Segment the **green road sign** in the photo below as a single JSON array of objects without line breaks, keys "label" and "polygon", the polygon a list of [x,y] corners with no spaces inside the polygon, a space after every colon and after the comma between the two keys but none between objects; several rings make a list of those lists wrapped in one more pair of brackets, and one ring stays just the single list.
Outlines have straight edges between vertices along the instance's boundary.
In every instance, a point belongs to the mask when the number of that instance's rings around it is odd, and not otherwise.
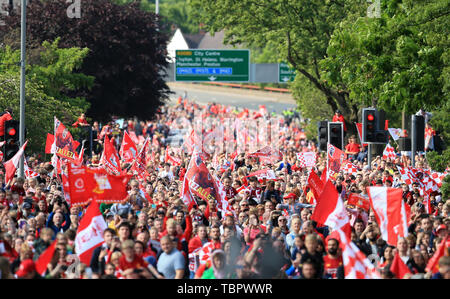
[{"label": "green road sign", "polygon": [[237,82],[249,82],[250,58],[249,50],[203,50],[191,49],[189,50],[176,50],[175,75],[175,81],[204,81]]},{"label": "green road sign", "polygon": [[279,83],[286,83],[291,82],[295,79],[296,73],[295,69],[291,68],[287,63],[279,63]]}]

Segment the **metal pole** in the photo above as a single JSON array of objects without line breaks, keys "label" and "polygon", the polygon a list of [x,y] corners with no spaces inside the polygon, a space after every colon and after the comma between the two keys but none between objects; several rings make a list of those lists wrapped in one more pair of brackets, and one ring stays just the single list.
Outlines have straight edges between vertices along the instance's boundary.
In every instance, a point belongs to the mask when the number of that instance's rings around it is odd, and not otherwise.
[{"label": "metal pole", "polygon": [[417,141],[415,137],[416,137],[417,133],[416,131],[417,127],[415,124],[414,117],[414,115],[412,115],[411,118],[411,163],[412,167],[415,167],[415,156],[417,149]]},{"label": "metal pole", "polygon": [[[21,69],[20,92],[20,117],[19,138],[20,146],[23,146],[24,142],[25,120],[25,76],[26,54],[26,10],[27,0],[22,0],[21,3]],[[19,168],[19,177],[24,177],[24,155],[22,155],[20,159]]]},{"label": "metal pole", "polygon": [[159,0],[156,0],[155,7],[156,5],[155,10],[155,14],[157,14],[158,16],[159,12]]},{"label": "metal pole", "polygon": [[367,152],[368,150],[367,154],[368,152],[367,158],[368,156],[367,161],[368,159],[368,165],[371,169],[372,153],[372,146],[370,142],[368,145],[368,149]]}]

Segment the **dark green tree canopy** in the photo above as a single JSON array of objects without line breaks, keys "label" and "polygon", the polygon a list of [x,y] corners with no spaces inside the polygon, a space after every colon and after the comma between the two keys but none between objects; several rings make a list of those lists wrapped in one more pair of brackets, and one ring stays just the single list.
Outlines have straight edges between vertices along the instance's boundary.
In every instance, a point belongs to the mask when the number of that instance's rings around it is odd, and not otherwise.
[{"label": "dark green tree canopy", "polygon": [[[169,38],[157,30],[155,15],[141,10],[138,3],[120,5],[113,3],[109,0],[82,0],[81,18],[68,18],[67,11],[69,4],[64,0],[53,1],[34,1],[27,6],[27,41],[30,47],[45,41],[51,42],[60,37],[59,46],[66,48],[72,47],[89,48],[89,53],[78,72],[95,77],[93,88],[80,91],[67,91],[70,98],[85,97],[90,103],[89,116],[99,120],[108,120],[110,116],[128,117],[135,116],[146,119],[152,118],[168,96],[169,90],[161,75],[167,66],[166,55],[166,45]],[[11,39],[11,33],[15,33],[15,39],[19,40],[20,24],[20,14],[16,13],[4,18],[6,25],[0,28],[0,38],[4,40]]]}]

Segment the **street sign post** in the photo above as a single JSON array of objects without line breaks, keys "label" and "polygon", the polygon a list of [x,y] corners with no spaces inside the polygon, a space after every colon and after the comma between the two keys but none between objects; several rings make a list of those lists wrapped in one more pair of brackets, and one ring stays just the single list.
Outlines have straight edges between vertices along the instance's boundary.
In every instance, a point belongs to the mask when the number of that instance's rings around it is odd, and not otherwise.
[{"label": "street sign post", "polygon": [[193,82],[197,81],[222,82],[249,82],[250,58],[250,54],[249,50],[229,50],[191,49],[189,50],[176,50],[176,59],[174,71],[175,73],[175,81],[184,81]]},{"label": "street sign post", "polygon": [[296,70],[292,68],[286,63],[282,62],[283,63],[279,63],[279,80],[278,78],[279,83],[286,83],[294,81],[296,74]]}]

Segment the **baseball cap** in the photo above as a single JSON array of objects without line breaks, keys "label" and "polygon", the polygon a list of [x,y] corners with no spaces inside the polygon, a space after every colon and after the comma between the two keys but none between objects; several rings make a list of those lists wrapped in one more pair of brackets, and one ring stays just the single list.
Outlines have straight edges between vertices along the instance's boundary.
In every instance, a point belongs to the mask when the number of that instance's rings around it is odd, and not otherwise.
[{"label": "baseball cap", "polygon": [[32,207],[32,206],[29,202],[25,202],[23,205],[23,209],[31,209]]},{"label": "baseball cap", "polygon": [[285,195],[284,199],[296,198],[297,197],[296,194],[291,192],[292,193],[289,193],[286,197]]},{"label": "baseball cap", "polygon": [[36,271],[36,269],[34,261],[31,259],[27,259],[21,262],[19,269],[16,273],[16,275],[20,278],[25,276],[28,274]]}]

